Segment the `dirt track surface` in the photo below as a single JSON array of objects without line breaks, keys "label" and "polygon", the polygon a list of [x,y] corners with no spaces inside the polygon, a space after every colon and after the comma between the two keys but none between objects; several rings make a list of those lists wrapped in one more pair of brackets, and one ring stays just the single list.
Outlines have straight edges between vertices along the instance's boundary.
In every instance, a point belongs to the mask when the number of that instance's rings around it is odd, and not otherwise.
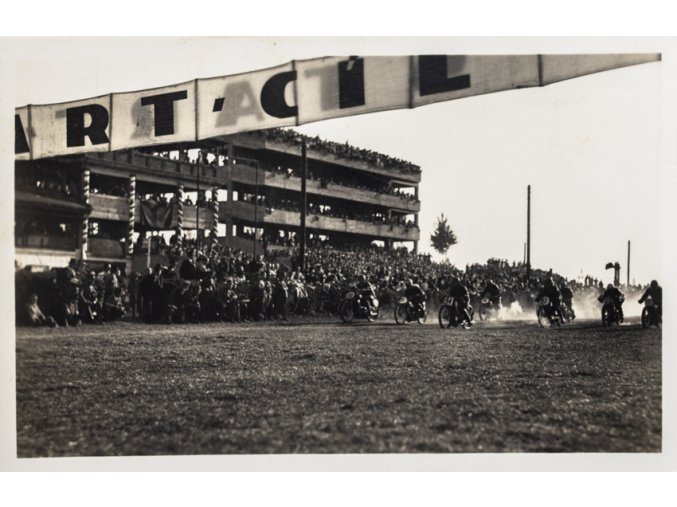
[{"label": "dirt track surface", "polygon": [[533,323],[481,323],[469,330],[440,330],[436,325],[354,324],[349,326],[329,321],[325,323],[155,326],[133,323],[65,329],[17,329],[17,440],[19,457],[190,454],[297,453],[580,452],[661,452],[661,330],[644,330],[636,323],[607,330],[596,322],[579,323],[560,329],[540,329]]}]

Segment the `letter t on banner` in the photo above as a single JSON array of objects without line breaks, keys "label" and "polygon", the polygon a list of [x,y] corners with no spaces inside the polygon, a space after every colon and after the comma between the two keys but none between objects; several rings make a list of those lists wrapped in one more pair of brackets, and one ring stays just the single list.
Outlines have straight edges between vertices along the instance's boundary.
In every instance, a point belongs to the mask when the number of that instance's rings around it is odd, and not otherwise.
[{"label": "letter t on banner", "polygon": [[112,149],[115,150],[135,147],[191,141],[196,140],[196,126],[195,117],[196,99],[195,80],[182,84],[138,92],[115,94],[113,98]]}]

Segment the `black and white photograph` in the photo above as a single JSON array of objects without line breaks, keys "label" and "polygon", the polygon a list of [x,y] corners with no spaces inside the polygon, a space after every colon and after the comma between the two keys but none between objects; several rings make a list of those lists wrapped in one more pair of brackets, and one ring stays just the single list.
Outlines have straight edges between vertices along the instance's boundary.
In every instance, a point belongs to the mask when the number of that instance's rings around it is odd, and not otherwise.
[{"label": "black and white photograph", "polygon": [[676,46],[665,39],[524,39],[351,37],[115,38],[15,39],[12,93],[3,99],[14,109],[14,144],[4,217],[14,273],[4,295],[12,337],[11,382],[13,458],[22,463],[56,458],[297,456],[450,457],[586,456],[589,464],[612,454],[627,462],[664,453],[664,380],[663,287],[671,294],[666,232],[675,224],[666,211],[674,190],[665,160],[666,57]]}]

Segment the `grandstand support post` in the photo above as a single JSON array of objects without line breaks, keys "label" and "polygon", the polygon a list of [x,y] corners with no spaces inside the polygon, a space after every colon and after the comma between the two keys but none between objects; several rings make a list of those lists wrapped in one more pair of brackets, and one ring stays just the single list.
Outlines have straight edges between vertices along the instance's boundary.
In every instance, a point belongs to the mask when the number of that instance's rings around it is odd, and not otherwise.
[{"label": "grandstand support post", "polygon": [[531,258],[530,254],[531,240],[530,228],[531,222],[530,223],[531,201],[531,187],[532,186],[528,185],[527,190],[527,232],[526,255],[526,274],[527,280],[530,280],[531,272]]},{"label": "grandstand support post", "polygon": [[218,186],[213,186],[212,189],[211,202],[212,218],[210,238],[210,242],[212,246],[212,248],[216,248],[218,231],[219,217],[218,190]]},{"label": "grandstand support post", "polygon": [[[89,211],[86,211],[81,226],[81,249],[80,253],[82,261],[87,259],[87,252],[89,229]],[[89,207],[90,201],[90,170],[84,167],[84,162],[83,162],[82,185],[82,196],[85,206]]]},{"label": "grandstand support post", "polygon": [[232,216],[229,211],[232,209],[233,193],[233,181],[232,177],[234,161],[234,149],[232,144],[227,145],[225,165],[226,165],[226,197],[228,214],[226,217],[226,238],[229,238],[233,236],[233,225]]},{"label": "grandstand support post", "polygon": [[258,162],[255,166],[255,197],[254,201],[255,206],[254,213],[254,227],[253,250],[253,257],[256,258],[257,252],[257,240],[258,220],[259,184],[259,167]]},{"label": "grandstand support post", "polygon": [[136,174],[129,174],[129,187],[127,190],[127,204],[129,212],[129,216],[127,218],[127,256],[131,258],[134,253],[134,223],[136,220]]},{"label": "grandstand support post", "polygon": [[200,251],[200,231],[199,210],[200,188],[200,181],[201,163],[200,156],[196,161],[196,199],[195,203],[196,207],[196,251]]},{"label": "grandstand support post", "polygon": [[150,270],[151,266],[151,253],[152,235],[152,231],[148,230],[147,243],[147,255],[146,266],[147,270]]},{"label": "grandstand support post", "polygon": [[307,147],[305,137],[302,140],[302,168],[301,190],[302,196],[301,217],[301,221],[300,225],[301,229],[301,237],[299,261],[300,263],[301,271],[305,273],[306,229],[307,197]]},{"label": "grandstand support post", "polygon": [[180,252],[183,246],[182,242],[183,236],[183,225],[184,211],[183,209],[185,197],[184,194],[184,185],[181,183],[179,183],[177,189],[177,197],[176,202],[177,208],[176,212],[177,222],[177,231],[176,229],[177,239],[176,245]]},{"label": "grandstand support post", "polygon": [[629,287],[630,285],[630,267],[631,247],[631,242],[632,241],[628,240],[627,247],[627,259],[626,280],[626,286]]},{"label": "grandstand support post", "polygon": [[128,200],[128,210],[129,214],[128,218],[127,241],[127,255],[132,258],[134,250],[133,238],[135,222],[135,208],[136,186],[136,175],[129,175]]}]

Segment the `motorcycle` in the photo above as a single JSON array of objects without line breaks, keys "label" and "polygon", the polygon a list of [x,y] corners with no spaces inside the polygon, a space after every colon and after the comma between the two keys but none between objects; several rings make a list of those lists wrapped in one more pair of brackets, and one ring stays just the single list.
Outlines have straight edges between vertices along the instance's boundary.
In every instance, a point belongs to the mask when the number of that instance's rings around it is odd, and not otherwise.
[{"label": "motorcycle", "polygon": [[499,314],[501,306],[500,303],[496,304],[487,297],[481,299],[479,307],[479,312],[480,320],[484,321],[493,318],[499,319]]},{"label": "motorcycle", "polygon": [[548,297],[543,297],[538,301],[537,312],[537,318],[540,327],[546,327],[546,323],[550,327],[555,326],[559,327],[563,324],[562,317],[559,312],[551,302]]},{"label": "motorcycle", "polygon": [[411,322],[416,320],[419,324],[424,324],[427,318],[426,303],[423,301],[420,305],[416,305],[409,301],[407,297],[401,297],[394,309],[394,316],[397,324],[404,324],[407,322]]},{"label": "motorcycle", "polygon": [[602,322],[605,327],[608,327],[614,324],[620,324],[620,313],[615,301],[612,297],[605,297],[602,303],[602,307],[601,312]]},{"label": "motorcycle", "polygon": [[444,302],[440,307],[438,314],[438,320],[440,328],[445,329],[452,327],[458,327],[460,324],[464,329],[468,329],[472,325],[473,311],[472,307],[468,304],[468,312],[470,316],[470,321],[464,316],[459,302],[454,297],[447,297]]},{"label": "motorcycle", "polygon": [[649,296],[645,301],[645,305],[642,311],[641,318],[642,327],[645,329],[649,328],[651,326],[661,327],[662,323],[662,314],[661,309],[658,305],[654,304],[653,299]]},{"label": "motorcycle", "polygon": [[562,309],[564,322],[567,323],[574,322],[572,321],[576,318],[575,317],[574,313],[571,307],[565,302],[564,302],[561,307]]},{"label": "motorcycle", "polygon": [[339,311],[341,318],[344,323],[351,323],[356,318],[366,318],[369,322],[373,322],[378,318],[379,312],[379,300],[373,297],[370,305],[368,298],[363,294],[356,290],[350,290],[345,295],[340,307]]}]

